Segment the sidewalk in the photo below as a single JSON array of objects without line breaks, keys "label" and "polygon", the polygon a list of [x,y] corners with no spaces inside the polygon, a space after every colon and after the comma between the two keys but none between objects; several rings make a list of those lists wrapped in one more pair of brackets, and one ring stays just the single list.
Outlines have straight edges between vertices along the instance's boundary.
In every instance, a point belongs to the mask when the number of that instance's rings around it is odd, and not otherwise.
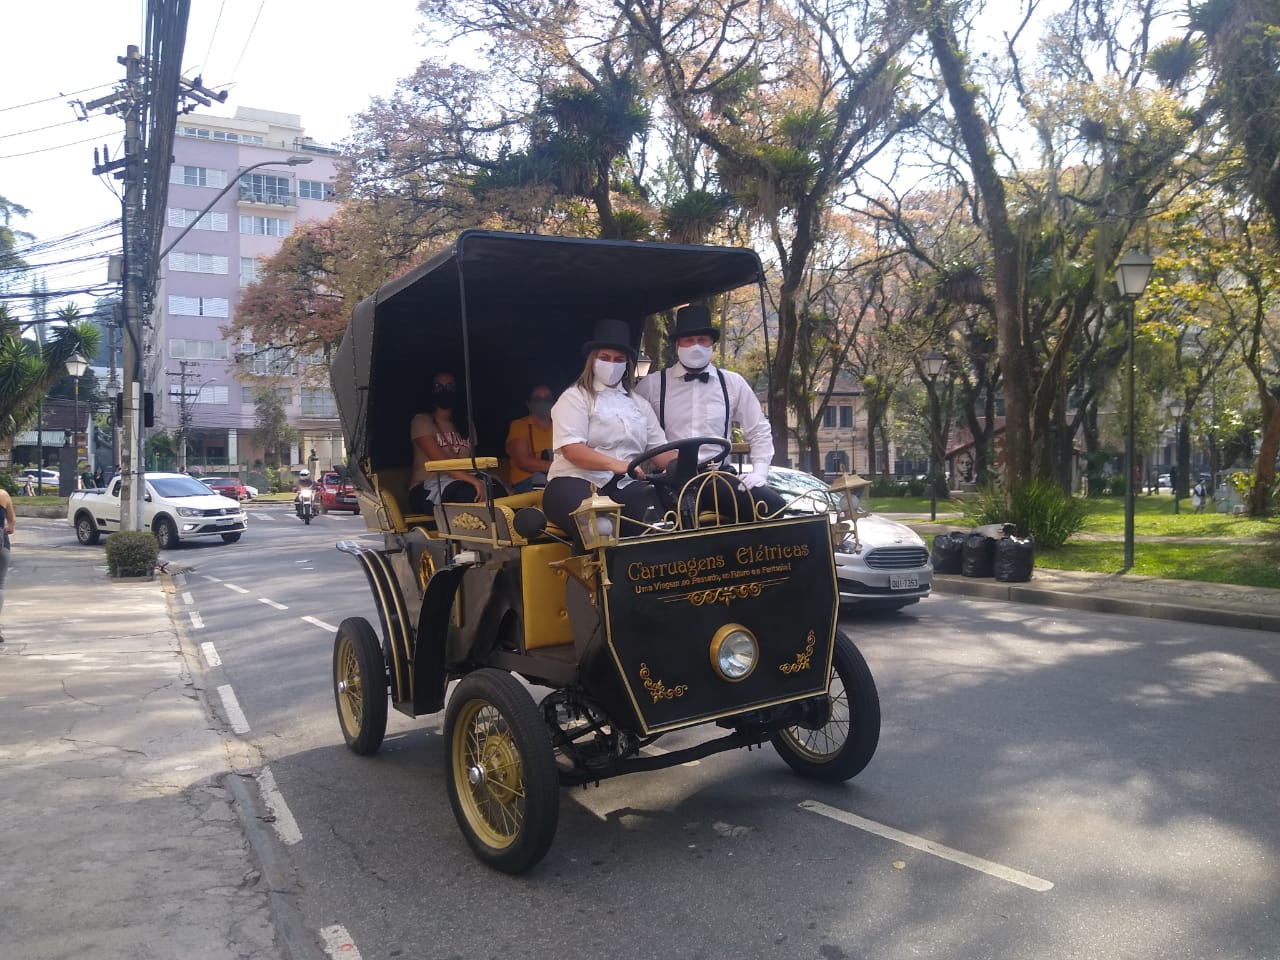
[{"label": "sidewalk", "polygon": [[66,523],[20,517],[6,586],[0,664],[0,924],[7,955],[29,960],[92,957],[174,958],[281,958],[267,890],[261,881],[225,780],[230,774],[227,752],[191,680],[166,596],[174,590],[167,580],[116,583],[107,578],[103,550],[80,548]]}]

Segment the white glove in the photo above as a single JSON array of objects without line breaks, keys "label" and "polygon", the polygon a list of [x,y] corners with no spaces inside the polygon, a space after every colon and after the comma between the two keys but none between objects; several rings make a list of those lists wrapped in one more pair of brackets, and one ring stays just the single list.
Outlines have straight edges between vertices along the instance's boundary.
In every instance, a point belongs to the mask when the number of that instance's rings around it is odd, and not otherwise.
[{"label": "white glove", "polygon": [[740,479],[743,487],[749,490],[762,485],[766,483],[768,478],[769,464],[763,464],[753,463],[751,472],[741,475]]}]

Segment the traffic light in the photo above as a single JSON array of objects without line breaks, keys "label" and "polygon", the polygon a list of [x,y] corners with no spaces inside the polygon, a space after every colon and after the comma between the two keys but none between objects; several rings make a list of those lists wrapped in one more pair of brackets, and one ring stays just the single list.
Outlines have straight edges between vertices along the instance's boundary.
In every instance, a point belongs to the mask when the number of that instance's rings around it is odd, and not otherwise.
[{"label": "traffic light", "polygon": [[[147,391],[143,396],[143,427],[149,428],[154,426],[154,395]],[[123,402],[123,393],[116,393],[115,407],[116,423],[123,422],[124,413]]]}]

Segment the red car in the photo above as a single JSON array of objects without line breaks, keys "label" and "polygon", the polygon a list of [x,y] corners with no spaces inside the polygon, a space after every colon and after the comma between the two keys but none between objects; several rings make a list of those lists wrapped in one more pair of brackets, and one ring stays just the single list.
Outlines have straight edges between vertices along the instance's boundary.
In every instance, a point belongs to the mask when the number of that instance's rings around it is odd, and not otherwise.
[{"label": "red car", "polygon": [[353,484],[336,472],[326,472],[321,477],[319,486],[322,511],[335,510],[348,510],[358,515],[360,511],[359,502]]},{"label": "red car", "polygon": [[242,481],[233,477],[212,477],[199,479],[214,492],[226,497],[239,501],[251,499],[249,491]]}]

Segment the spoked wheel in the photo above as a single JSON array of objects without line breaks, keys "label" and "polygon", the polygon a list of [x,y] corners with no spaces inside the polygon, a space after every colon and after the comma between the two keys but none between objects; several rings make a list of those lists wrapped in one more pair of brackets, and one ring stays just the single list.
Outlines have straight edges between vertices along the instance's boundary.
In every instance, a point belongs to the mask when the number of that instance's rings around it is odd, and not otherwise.
[{"label": "spoked wheel", "polygon": [[558,822],[559,787],[551,740],[536,705],[524,687],[508,673],[484,668],[463,677],[451,697],[445,719],[449,798],[456,818],[473,851],[487,865],[510,874],[521,873],[538,863],[550,847]]},{"label": "spoked wheel", "polygon": [[810,778],[833,783],[847,781],[862,771],[875,753],[880,729],[880,708],[874,680],[861,654],[851,640],[840,631],[836,631],[829,691],[829,713],[826,723],[815,729],[799,726],[788,727],[774,735],[771,742],[778,753],[795,771]]},{"label": "spoked wheel", "polygon": [[341,623],[336,634],[333,659],[333,675],[335,702],[344,738],[350,750],[360,755],[371,755],[378,750],[384,738],[387,721],[387,682],[385,661],[378,637],[369,623],[362,618],[348,618]]}]

